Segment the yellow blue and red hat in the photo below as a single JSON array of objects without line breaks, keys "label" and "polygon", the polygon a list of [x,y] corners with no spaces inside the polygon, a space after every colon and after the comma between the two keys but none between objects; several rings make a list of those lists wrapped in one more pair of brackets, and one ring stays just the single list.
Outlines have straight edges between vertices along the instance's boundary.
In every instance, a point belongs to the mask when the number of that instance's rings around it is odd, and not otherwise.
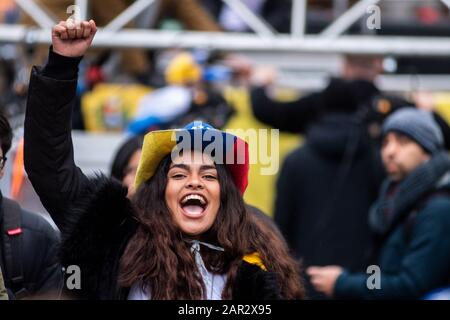
[{"label": "yellow blue and red hat", "polygon": [[230,133],[223,131],[217,130],[207,123],[199,121],[195,121],[180,129],[152,131],[145,135],[142,152],[135,179],[135,187],[136,189],[143,183],[149,180],[155,173],[160,162],[167,156],[174,153],[178,153],[184,150],[200,150],[204,153],[210,152],[212,158],[215,162],[224,164],[228,169],[235,184],[243,195],[248,185],[249,159],[248,144],[242,139]]}]

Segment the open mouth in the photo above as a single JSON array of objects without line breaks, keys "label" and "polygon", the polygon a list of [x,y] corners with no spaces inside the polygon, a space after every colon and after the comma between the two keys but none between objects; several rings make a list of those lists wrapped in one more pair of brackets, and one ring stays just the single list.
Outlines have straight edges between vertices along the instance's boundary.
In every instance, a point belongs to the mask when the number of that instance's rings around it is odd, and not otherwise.
[{"label": "open mouth", "polygon": [[180,205],[183,211],[186,216],[194,218],[201,217],[205,211],[206,207],[207,207],[208,203],[205,197],[199,194],[189,194],[185,196],[184,196],[180,202]]}]

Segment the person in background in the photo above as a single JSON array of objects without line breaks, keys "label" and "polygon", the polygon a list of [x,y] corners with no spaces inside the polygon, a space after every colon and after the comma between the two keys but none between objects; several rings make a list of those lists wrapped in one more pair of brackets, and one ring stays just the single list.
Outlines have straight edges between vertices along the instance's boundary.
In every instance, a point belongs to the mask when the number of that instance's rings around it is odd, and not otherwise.
[{"label": "person in background", "polygon": [[197,61],[202,59],[197,58],[189,52],[183,51],[175,54],[170,60],[164,71],[165,86],[154,90],[142,97],[139,102],[135,113],[126,130],[134,134],[143,134],[156,128],[162,129],[182,127],[188,123],[195,121],[204,121],[219,129],[223,128],[235,110],[226,102],[221,93],[212,88],[212,84],[207,76],[211,74],[207,65],[208,61]]},{"label": "person in background", "polygon": [[134,181],[136,174],[141,154],[144,136],[140,135],[136,135],[126,139],[119,148],[116,153],[112,162],[110,172],[110,176],[116,179],[122,183],[128,190],[128,197],[134,196]]},{"label": "person in background", "polygon": [[[444,149],[442,133],[430,113],[412,108],[406,108],[393,113],[385,122],[382,129],[381,156],[388,175],[381,188],[378,199],[371,209],[369,222],[377,241],[373,255],[373,264],[378,268],[378,274],[354,273],[339,266],[311,266],[307,271],[316,290],[339,299],[418,299],[437,289],[448,286],[450,278],[450,157]],[[377,280],[369,281],[372,274]]]},{"label": "person in background", "polygon": [[[378,155],[370,144],[370,139],[349,109],[345,112],[343,107],[339,112],[330,113],[311,127],[308,137],[303,145],[290,153],[284,161],[276,185],[276,196],[274,220],[295,254],[304,266],[338,264],[354,271],[362,270],[366,263],[368,250],[372,244],[367,220],[370,207],[376,199],[378,191],[376,187],[384,173],[375,170],[380,167],[373,164],[378,162]],[[312,299],[326,298],[307,283],[308,296]]]},{"label": "person in background", "polygon": [[[368,222],[368,214],[370,207],[377,198],[379,189],[385,175],[379,152],[381,126],[386,116],[403,106],[407,106],[408,102],[398,97],[385,95],[375,86],[374,81],[382,70],[381,57],[375,56],[354,56],[348,55],[344,61],[341,78],[332,78],[324,90],[310,94],[298,100],[286,103],[273,100],[268,96],[269,89],[275,78],[274,70],[264,69],[256,69],[253,75],[253,82],[261,85],[252,89],[251,96],[254,115],[263,122],[283,131],[305,134],[305,143],[287,156],[282,166],[278,179],[274,218],[280,229],[298,258],[302,260],[305,266],[318,265],[340,265],[354,272],[363,270],[369,257],[372,244]],[[443,131],[447,133],[446,145],[449,146],[450,137],[448,124],[435,112],[432,116],[438,121]],[[307,283],[310,298],[324,298],[324,296]]]}]

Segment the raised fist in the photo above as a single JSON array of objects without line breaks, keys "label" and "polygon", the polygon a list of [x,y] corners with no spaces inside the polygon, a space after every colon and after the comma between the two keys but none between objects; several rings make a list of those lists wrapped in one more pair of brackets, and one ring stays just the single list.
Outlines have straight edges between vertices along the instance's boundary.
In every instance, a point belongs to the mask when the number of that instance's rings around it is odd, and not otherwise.
[{"label": "raised fist", "polygon": [[68,57],[78,57],[84,55],[90,46],[97,30],[96,23],[92,20],[88,21],[76,22],[69,18],[67,21],[62,21],[52,28],[52,37],[53,51],[58,54]]}]

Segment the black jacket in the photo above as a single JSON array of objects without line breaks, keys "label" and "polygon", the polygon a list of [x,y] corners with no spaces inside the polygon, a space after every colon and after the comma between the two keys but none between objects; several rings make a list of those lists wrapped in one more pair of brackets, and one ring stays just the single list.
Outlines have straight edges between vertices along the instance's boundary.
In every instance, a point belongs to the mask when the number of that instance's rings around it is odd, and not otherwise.
[{"label": "black jacket", "polygon": [[[282,167],[277,183],[277,194],[274,219],[296,256],[302,260],[305,267],[313,265],[340,265],[353,270],[359,270],[364,266],[367,250],[370,246],[370,236],[368,224],[368,212],[371,205],[376,199],[382,176],[382,167],[375,149],[371,144],[368,137],[362,133],[362,127],[353,121],[353,117],[345,114],[329,114],[310,128],[305,144],[288,155]],[[309,296],[313,298],[316,294],[310,289]]]},{"label": "black jacket", "polygon": [[[5,260],[5,248],[4,237],[0,238],[0,245],[1,253],[0,262],[4,277],[4,281],[10,295],[15,291],[22,288],[26,289],[25,295],[20,297],[23,298],[34,296],[39,297],[48,297],[57,295],[61,291],[63,283],[63,276],[60,265],[57,258],[59,239],[59,235],[44,218],[36,214],[21,209],[22,249],[20,260],[23,270],[23,274],[24,280],[21,284],[21,288],[14,287],[11,281],[11,275]],[[3,210],[0,210],[0,230],[4,230],[3,225],[4,219],[3,214]],[[4,200],[0,193],[0,206],[3,206]],[[19,254],[17,251],[12,254]],[[11,298],[20,298],[12,296]]]},{"label": "black jacket", "polygon": [[[127,243],[137,227],[130,201],[126,197],[126,189],[117,182],[104,177],[88,179],[74,163],[70,124],[76,88],[76,69],[79,59],[70,59],[51,53],[48,63],[44,71],[34,68],[31,76],[25,124],[25,145],[24,154],[25,166],[30,180],[44,205],[62,232],[61,262],[65,266],[78,265],[82,273],[81,280],[81,290],[72,293],[82,298],[93,299],[125,299],[130,288],[122,288],[117,284],[119,261]],[[275,279],[275,275],[256,266],[243,261],[233,291],[233,299],[272,299],[281,298],[280,289]]]}]

